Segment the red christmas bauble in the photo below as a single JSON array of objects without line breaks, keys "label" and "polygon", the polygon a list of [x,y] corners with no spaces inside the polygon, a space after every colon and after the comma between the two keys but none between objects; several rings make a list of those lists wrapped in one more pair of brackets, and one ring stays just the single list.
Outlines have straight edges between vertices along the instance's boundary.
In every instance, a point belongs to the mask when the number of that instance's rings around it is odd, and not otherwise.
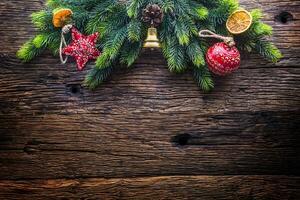
[{"label": "red christmas bauble", "polygon": [[233,47],[228,46],[226,43],[222,42],[221,43],[217,43],[208,49],[206,56],[207,61],[209,70],[218,75],[223,76],[224,76],[231,73],[239,68],[240,64],[240,54],[237,48],[233,46]]}]

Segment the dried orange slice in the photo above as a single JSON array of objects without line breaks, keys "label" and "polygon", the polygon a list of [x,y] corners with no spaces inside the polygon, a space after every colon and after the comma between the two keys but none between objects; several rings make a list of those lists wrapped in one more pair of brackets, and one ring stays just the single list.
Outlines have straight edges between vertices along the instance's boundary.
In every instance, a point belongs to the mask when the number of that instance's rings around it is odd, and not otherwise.
[{"label": "dried orange slice", "polygon": [[226,25],[227,28],[230,33],[235,34],[240,34],[248,30],[250,27],[252,23],[252,18],[251,14],[247,11],[243,9],[241,9],[232,13],[227,20]]},{"label": "dried orange slice", "polygon": [[56,27],[62,27],[70,20],[73,13],[71,9],[61,8],[57,9],[56,8],[53,12],[53,25]]}]

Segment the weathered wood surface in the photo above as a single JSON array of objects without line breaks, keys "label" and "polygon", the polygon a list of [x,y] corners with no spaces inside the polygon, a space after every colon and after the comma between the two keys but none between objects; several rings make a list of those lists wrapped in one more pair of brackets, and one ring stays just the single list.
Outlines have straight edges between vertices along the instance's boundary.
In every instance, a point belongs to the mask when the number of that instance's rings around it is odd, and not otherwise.
[{"label": "weathered wood surface", "polygon": [[6,199],[83,199],[96,199],[97,196],[101,199],[179,199],[206,199],[211,200],[220,199],[224,200],[231,199],[243,200],[262,199],[293,199],[295,200],[300,198],[300,193],[296,193],[299,188],[296,186],[300,184],[300,178],[281,176],[273,177],[275,176],[163,176],[161,177],[149,177],[113,179],[88,178],[84,179],[76,179],[68,180],[64,179],[52,180],[42,180],[14,181],[8,180],[0,182],[0,195]]},{"label": "weathered wood surface", "polygon": [[299,134],[300,112],[300,20],[300,1],[282,1],[276,0],[240,1],[247,8],[261,7],[266,13],[264,20],[275,28],[273,39],[286,57],[276,65],[267,63],[255,55],[245,56],[241,69],[233,75],[216,80],[216,89],[208,94],[201,93],[192,79],[191,74],[179,75],[170,74],[161,53],[144,52],[133,69],[121,70],[100,88],[92,92],[80,86],[82,80],[87,71],[77,72],[73,64],[61,65],[58,59],[46,53],[41,57],[26,65],[20,63],[14,56],[19,46],[35,32],[28,17],[32,12],[43,7],[44,1],[32,0],[25,1],[11,0],[0,2],[0,108],[0,199],[44,199],[48,198],[107,199],[197,199],[300,199],[300,138]]}]

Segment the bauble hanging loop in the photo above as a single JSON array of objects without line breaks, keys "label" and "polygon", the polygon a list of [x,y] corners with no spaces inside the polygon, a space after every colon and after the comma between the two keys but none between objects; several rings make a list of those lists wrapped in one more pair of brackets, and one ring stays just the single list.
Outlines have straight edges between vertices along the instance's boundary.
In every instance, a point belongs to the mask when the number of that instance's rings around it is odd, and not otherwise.
[{"label": "bauble hanging loop", "polygon": [[63,56],[63,48],[67,46],[66,41],[64,35],[69,33],[73,26],[74,25],[69,24],[67,25],[66,25],[62,28],[61,33],[61,40],[60,44],[59,53],[60,59],[62,64],[65,64],[67,62],[68,58],[68,57],[67,55],[64,59]]},{"label": "bauble hanging loop", "polygon": [[202,30],[199,32],[199,36],[205,38],[216,38],[224,41],[227,45],[231,47],[234,46],[235,46],[235,42],[233,38],[234,37],[228,37],[219,35],[209,30]]},{"label": "bauble hanging loop", "polygon": [[71,29],[73,26],[72,24],[67,24],[69,25],[65,25],[62,29],[62,33],[65,34],[69,33]]}]

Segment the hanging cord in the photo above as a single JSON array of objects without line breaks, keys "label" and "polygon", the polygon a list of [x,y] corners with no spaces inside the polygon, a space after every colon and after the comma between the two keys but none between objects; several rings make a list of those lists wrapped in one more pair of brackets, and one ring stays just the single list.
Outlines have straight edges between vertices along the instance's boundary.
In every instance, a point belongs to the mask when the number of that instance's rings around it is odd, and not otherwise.
[{"label": "hanging cord", "polygon": [[205,38],[216,38],[222,40],[230,47],[236,46],[235,45],[235,43],[233,37],[227,37],[220,35],[217,34],[209,30],[202,30],[199,32],[199,36]]},{"label": "hanging cord", "polygon": [[66,41],[64,35],[70,32],[70,31],[73,26],[74,25],[68,24],[70,25],[66,25],[62,28],[61,35],[61,39],[59,51],[61,63],[64,64],[67,62],[68,58],[68,57],[67,55],[64,59],[63,57],[63,53],[62,52],[64,47],[67,46]]}]

